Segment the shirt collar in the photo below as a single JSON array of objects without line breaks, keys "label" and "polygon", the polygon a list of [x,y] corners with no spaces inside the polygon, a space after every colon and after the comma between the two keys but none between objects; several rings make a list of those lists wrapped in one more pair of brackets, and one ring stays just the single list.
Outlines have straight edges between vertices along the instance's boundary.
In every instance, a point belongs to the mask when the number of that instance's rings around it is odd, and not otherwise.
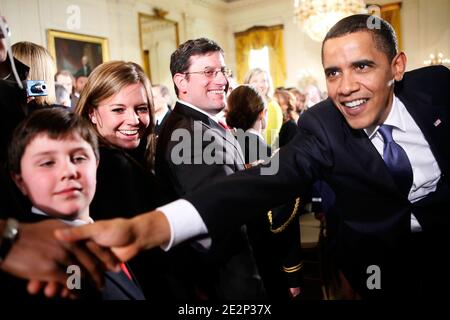
[{"label": "shirt collar", "polygon": [[215,122],[218,123],[219,119],[220,115],[221,117],[221,113],[220,111],[217,115],[213,116],[207,113],[203,110],[191,104],[180,99],[178,99],[178,102],[187,106],[207,116]]},{"label": "shirt collar", "polygon": [[166,115],[169,111],[170,110],[166,110],[166,112],[155,117],[156,119],[155,118],[155,123],[160,124]]},{"label": "shirt collar", "polygon": [[245,131],[256,135],[262,139],[264,140],[263,136],[256,130],[252,128],[250,128]]},{"label": "shirt collar", "polygon": [[[392,126],[402,131],[406,131],[406,127],[404,119],[404,112],[407,112],[406,108],[402,102],[394,94],[393,98],[392,107],[386,119],[383,124]],[[377,133],[380,126],[374,126],[364,129],[370,140],[372,139]]]},{"label": "shirt collar", "polygon": [[[90,223],[94,223],[94,221],[90,216],[89,218],[89,222],[79,219],[72,220],[58,219],[59,220],[67,224],[76,227],[74,226],[79,226],[84,225]],[[33,206],[31,209],[31,212],[38,215],[47,216],[51,216],[41,210]]]}]

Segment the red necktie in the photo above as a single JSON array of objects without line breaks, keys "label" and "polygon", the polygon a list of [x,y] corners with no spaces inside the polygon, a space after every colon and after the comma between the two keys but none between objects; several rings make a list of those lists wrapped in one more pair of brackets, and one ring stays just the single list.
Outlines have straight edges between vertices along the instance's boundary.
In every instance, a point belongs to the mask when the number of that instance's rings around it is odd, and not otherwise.
[{"label": "red necktie", "polygon": [[121,266],[122,271],[124,272],[131,282],[132,280],[133,282],[133,279],[130,273],[125,264],[126,263],[122,263]]},{"label": "red necktie", "polygon": [[221,119],[218,121],[219,125],[220,125],[226,130],[230,130],[231,128],[226,124],[225,120]]}]

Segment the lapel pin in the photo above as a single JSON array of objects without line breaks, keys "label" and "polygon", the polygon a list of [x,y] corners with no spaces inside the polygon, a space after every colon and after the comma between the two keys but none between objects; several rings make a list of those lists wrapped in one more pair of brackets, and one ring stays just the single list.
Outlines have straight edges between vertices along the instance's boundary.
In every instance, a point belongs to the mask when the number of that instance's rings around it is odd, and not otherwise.
[{"label": "lapel pin", "polygon": [[434,122],[434,126],[436,127],[440,125],[441,124],[441,120],[439,119],[438,119]]}]

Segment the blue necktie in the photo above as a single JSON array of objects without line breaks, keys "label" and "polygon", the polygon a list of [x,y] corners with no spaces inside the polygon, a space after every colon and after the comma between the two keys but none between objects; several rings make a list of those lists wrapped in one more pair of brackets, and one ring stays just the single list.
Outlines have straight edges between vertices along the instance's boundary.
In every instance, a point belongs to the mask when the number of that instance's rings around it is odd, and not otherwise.
[{"label": "blue necktie", "polygon": [[406,153],[402,147],[394,141],[392,135],[392,131],[393,127],[389,125],[381,125],[378,130],[382,136],[384,141],[383,158],[387,167],[391,174],[394,180],[404,195],[408,196],[413,180],[413,174],[411,164]]}]

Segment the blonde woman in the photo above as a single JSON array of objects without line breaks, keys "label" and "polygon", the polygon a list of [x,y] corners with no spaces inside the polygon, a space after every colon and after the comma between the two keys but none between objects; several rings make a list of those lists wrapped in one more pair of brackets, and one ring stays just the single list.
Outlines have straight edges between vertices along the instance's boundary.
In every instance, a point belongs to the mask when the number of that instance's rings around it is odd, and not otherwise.
[{"label": "blonde woman", "polygon": [[266,141],[269,146],[273,145],[277,140],[281,127],[283,123],[283,117],[281,109],[277,102],[272,99],[273,87],[271,77],[269,73],[265,70],[259,68],[255,68],[250,70],[247,74],[244,79],[244,84],[249,84],[255,87],[264,98],[267,104],[268,114],[268,119],[266,129],[263,134]]},{"label": "blonde woman", "polygon": [[39,107],[55,104],[56,101],[54,76],[56,72],[54,65],[54,60],[47,49],[35,43],[25,41],[16,43],[12,47],[12,51],[14,58],[15,58],[29,67],[29,72],[26,80],[44,80],[46,85],[48,94],[45,96],[40,96],[29,98],[28,103],[32,101]]}]

